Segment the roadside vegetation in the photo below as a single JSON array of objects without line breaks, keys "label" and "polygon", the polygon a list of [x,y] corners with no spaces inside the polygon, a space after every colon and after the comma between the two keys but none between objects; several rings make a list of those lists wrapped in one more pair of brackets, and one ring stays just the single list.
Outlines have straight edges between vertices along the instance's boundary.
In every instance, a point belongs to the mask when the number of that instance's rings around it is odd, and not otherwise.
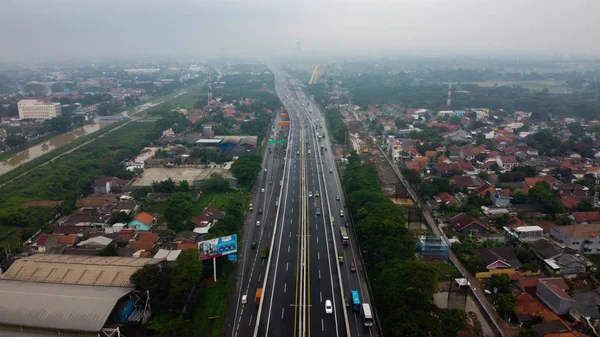
[{"label": "roadside vegetation", "polygon": [[392,336],[455,336],[464,327],[466,316],[465,311],[454,309],[439,309],[433,303],[433,294],[437,289],[439,280],[448,278],[448,268],[441,268],[434,264],[415,259],[416,241],[408,231],[402,209],[397,206],[382,193],[376,169],[370,162],[363,165],[359,156],[354,151],[349,158],[349,162],[343,173],[343,185],[347,195],[347,204],[355,223],[355,230],[373,291],[376,313],[383,329],[382,334]]}]

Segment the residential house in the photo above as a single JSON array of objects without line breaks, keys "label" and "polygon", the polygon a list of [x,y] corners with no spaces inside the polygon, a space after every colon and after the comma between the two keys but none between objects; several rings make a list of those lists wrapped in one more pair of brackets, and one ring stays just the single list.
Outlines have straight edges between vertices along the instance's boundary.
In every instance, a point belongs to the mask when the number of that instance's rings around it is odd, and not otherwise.
[{"label": "residential house", "polygon": [[116,177],[101,177],[93,181],[92,188],[94,193],[105,193],[103,194],[111,193],[111,190],[115,189],[119,189],[125,186],[129,182],[126,180],[120,179]]},{"label": "residential house", "polygon": [[86,248],[94,248],[101,249],[112,243],[114,240],[110,238],[103,236],[96,236],[83,241],[82,241],[77,244],[77,247]]},{"label": "residential house", "polygon": [[496,192],[492,194],[491,195],[492,204],[497,207],[505,207],[509,205],[512,198],[512,197],[503,194],[499,192]]},{"label": "residential house", "polygon": [[513,238],[522,242],[530,242],[540,240],[543,236],[543,229],[538,226],[522,226],[510,228],[508,227],[504,227],[505,233],[509,237]]},{"label": "residential house", "polygon": [[471,193],[477,188],[483,184],[485,182],[479,178],[475,176],[456,176],[452,178],[454,185],[458,188],[462,188],[466,189]]},{"label": "residential house", "polygon": [[157,240],[159,239],[159,235],[155,233],[141,232],[136,235],[136,239],[130,243],[130,247],[136,251],[144,250],[149,252],[153,250],[157,245]]},{"label": "residential house", "polygon": [[45,253],[51,249],[58,246],[58,238],[56,235],[48,234],[41,234],[37,239],[32,245],[32,246],[37,252],[41,253]]},{"label": "residential house", "polygon": [[584,258],[580,257],[570,254],[562,254],[552,258],[544,260],[547,269],[551,271],[555,275],[575,275],[588,273],[593,267],[593,263],[592,263]]},{"label": "residential house", "polygon": [[600,253],[600,224],[580,224],[582,225],[559,226],[554,226],[551,228],[550,235],[554,237],[558,241],[567,247],[570,248],[579,253],[592,254],[596,254]]},{"label": "residential house", "polygon": [[448,257],[449,244],[445,237],[425,236],[419,236],[418,241],[418,246],[419,256],[423,259],[447,259]]},{"label": "residential house", "polygon": [[558,315],[563,315],[568,314],[574,301],[572,297],[566,292],[568,290],[568,286],[562,278],[546,278],[544,279],[539,279],[536,294],[541,301],[549,307],[552,311]]},{"label": "residential house", "polygon": [[557,319],[552,321],[544,321],[543,323],[532,325],[532,329],[536,332],[539,337],[579,337],[582,335],[576,335],[572,333],[569,333],[569,328],[564,324],[562,320]]},{"label": "residential house", "polygon": [[471,253],[476,256],[483,262],[486,272],[478,272],[476,275],[477,278],[488,278],[495,274],[504,274],[511,275],[519,270],[523,266],[517,258],[513,247],[483,247],[471,250]]},{"label": "residential house", "polygon": [[517,167],[519,163],[518,163],[517,159],[513,156],[497,156],[496,158],[496,162],[498,166],[505,170],[510,170],[515,167]]},{"label": "residential house", "polygon": [[149,231],[152,226],[153,225],[155,220],[153,216],[145,212],[141,212],[135,216],[133,220],[128,223],[128,227],[130,228],[134,228],[139,231]]},{"label": "residential house", "polygon": [[464,213],[455,216],[449,220],[449,224],[458,232],[464,235],[477,235],[485,233],[490,230],[489,226],[477,219],[476,219],[469,215]]},{"label": "residential house", "polygon": [[573,212],[571,216],[570,217],[578,224],[600,224],[600,211],[592,211],[590,212]]},{"label": "residential house", "polygon": [[574,303],[572,304],[569,315],[574,321],[581,322],[597,331],[600,330],[600,294],[599,296],[600,288],[593,291],[577,292],[573,294]]},{"label": "residential house", "polygon": [[[559,319],[559,317],[545,306],[542,302],[528,293],[525,292],[517,296],[517,300],[515,306],[515,314],[521,324],[531,322],[536,317],[542,317],[544,321],[551,321]],[[534,280],[536,283],[537,285],[537,280]]]}]

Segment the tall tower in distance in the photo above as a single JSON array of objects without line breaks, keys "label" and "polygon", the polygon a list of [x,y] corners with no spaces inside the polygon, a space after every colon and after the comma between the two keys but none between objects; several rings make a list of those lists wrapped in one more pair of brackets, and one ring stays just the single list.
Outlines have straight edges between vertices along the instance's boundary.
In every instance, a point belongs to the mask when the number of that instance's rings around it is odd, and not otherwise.
[{"label": "tall tower in distance", "polygon": [[302,42],[298,41],[296,43],[296,48],[298,53],[301,53],[302,49],[301,51],[301,43]]},{"label": "tall tower in distance", "polygon": [[448,90],[447,105],[448,107],[451,106],[451,92],[452,86],[451,88],[452,82],[451,83],[450,81]]},{"label": "tall tower in distance", "polygon": [[213,101],[212,92],[212,86],[210,74],[210,71],[208,71],[207,81],[208,97],[208,105],[211,105]]}]

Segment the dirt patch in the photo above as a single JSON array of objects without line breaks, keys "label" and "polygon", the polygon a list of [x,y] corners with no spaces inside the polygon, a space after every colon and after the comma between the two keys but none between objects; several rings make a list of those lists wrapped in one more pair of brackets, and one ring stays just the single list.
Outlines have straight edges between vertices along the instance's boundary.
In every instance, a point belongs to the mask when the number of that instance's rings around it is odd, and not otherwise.
[{"label": "dirt patch", "polygon": [[458,333],[457,337],[478,337],[482,336],[482,329],[481,324],[478,319],[475,313],[473,312],[469,312],[468,311],[467,316],[466,324],[464,329]]},{"label": "dirt patch", "polygon": [[[358,121],[353,113],[343,112],[344,117],[349,130],[350,138],[348,142],[353,149],[359,153],[362,158],[366,159],[375,165],[377,169],[379,179],[382,185],[382,192],[389,197],[405,197],[406,192],[399,182],[399,180],[394,171],[380,151],[376,144],[373,144],[373,140],[367,137],[367,145],[365,142],[363,125],[361,121]],[[365,144],[369,152],[367,153],[364,152]]]}]

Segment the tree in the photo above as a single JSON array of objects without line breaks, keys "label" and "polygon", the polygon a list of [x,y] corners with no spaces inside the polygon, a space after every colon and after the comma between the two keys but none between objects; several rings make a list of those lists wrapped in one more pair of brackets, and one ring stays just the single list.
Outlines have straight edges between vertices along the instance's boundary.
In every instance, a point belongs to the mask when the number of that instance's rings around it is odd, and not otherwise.
[{"label": "tree", "polygon": [[133,218],[131,214],[124,212],[113,212],[110,219],[108,220],[108,224],[123,223],[127,224],[128,223],[133,220]]},{"label": "tree", "polygon": [[224,178],[222,174],[216,172],[211,174],[207,182],[208,184],[208,188],[209,188],[214,191],[221,192],[227,191],[231,188],[230,187],[228,180]]},{"label": "tree", "polygon": [[594,211],[595,209],[595,207],[593,201],[589,199],[582,199],[577,205],[575,209],[575,211],[583,212]]},{"label": "tree", "polygon": [[176,232],[186,229],[194,226],[186,223],[186,221],[190,215],[193,207],[193,199],[190,193],[184,192],[177,192],[172,195],[167,202],[167,206],[164,212],[164,217],[168,223],[168,227]]},{"label": "tree", "polygon": [[529,199],[537,205],[544,213],[549,214],[554,216],[558,213],[564,213],[564,206],[558,198],[554,196],[547,183],[543,182],[540,182],[530,189],[529,194]]},{"label": "tree", "polygon": [[511,289],[510,278],[507,274],[496,274],[492,275],[488,282],[488,286],[492,292],[499,294],[507,294],[511,293]]},{"label": "tree", "polygon": [[137,186],[133,188],[132,195],[136,200],[142,200],[142,199],[147,197],[148,193],[152,192],[152,188],[148,186]]},{"label": "tree", "polygon": [[162,270],[160,266],[155,264],[146,264],[143,268],[139,269],[131,275],[130,280],[135,286],[138,289],[144,291],[149,291],[154,303],[159,303],[161,299],[165,298],[168,290],[169,290],[169,285],[170,279],[168,274]]},{"label": "tree", "polygon": [[173,272],[173,276],[169,293],[170,301],[181,301],[186,302],[185,298],[189,298],[189,293],[194,291],[197,286],[200,286],[200,282],[202,278],[203,266],[202,262],[199,257],[199,252],[195,249],[184,250],[178,257]]},{"label": "tree", "polygon": [[46,121],[46,122],[52,130],[59,133],[63,133],[69,130],[73,121],[71,116],[59,116]]},{"label": "tree", "polygon": [[396,128],[400,129],[404,129],[408,127],[408,123],[403,119],[401,117],[397,117],[395,120],[395,124]]},{"label": "tree", "polygon": [[190,188],[189,182],[186,180],[182,180],[179,182],[179,186],[178,190],[181,192],[189,192]]},{"label": "tree", "polygon": [[495,307],[496,305],[497,310],[500,315],[505,317],[510,315],[514,312],[516,303],[516,297],[511,293],[509,294],[497,294],[493,296]]},{"label": "tree", "polygon": [[26,137],[17,135],[11,134],[9,135],[8,135],[5,141],[6,145],[7,145],[12,148],[26,144],[27,142]]},{"label": "tree", "polygon": [[151,320],[148,325],[148,328],[154,332],[151,336],[160,337],[169,337],[190,336],[194,335],[194,323],[182,317],[173,317],[165,315],[166,316],[158,316]]},{"label": "tree", "polygon": [[118,253],[116,245],[112,244],[109,244],[106,246],[96,254],[99,256],[118,256]]},{"label": "tree", "polygon": [[245,153],[238,158],[231,166],[231,172],[238,180],[242,184],[251,184],[257,176],[261,169],[261,159],[258,154],[250,153]]},{"label": "tree", "polygon": [[453,337],[457,335],[459,331],[460,331],[464,328],[467,316],[464,310],[456,309],[441,309],[438,315],[440,322],[442,336],[447,337]]},{"label": "tree", "polygon": [[177,185],[175,181],[170,178],[168,179],[163,181],[155,182],[152,183],[152,188],[154,192],[161,193],[168,193],[173,192],[177,189]]}]

